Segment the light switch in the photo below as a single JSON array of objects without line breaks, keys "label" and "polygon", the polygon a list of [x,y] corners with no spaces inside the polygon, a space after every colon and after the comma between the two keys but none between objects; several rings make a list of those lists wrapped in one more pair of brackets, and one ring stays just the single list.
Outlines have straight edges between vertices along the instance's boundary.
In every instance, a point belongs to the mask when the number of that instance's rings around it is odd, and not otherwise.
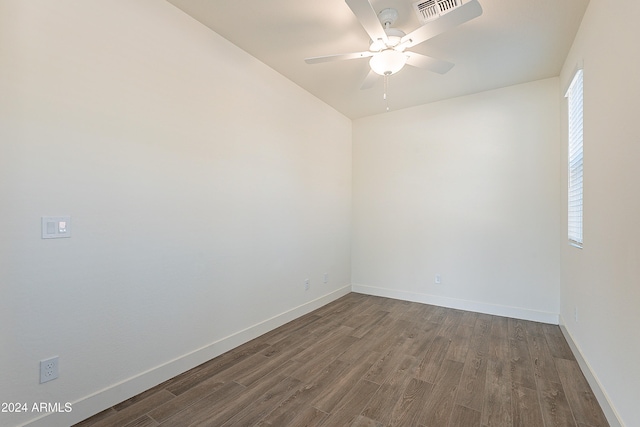
[{"label": "light switch", "polygon": [[69,238],[71,230],[70,227],[70,216],[62,216],[56,217],[42,216],[42,239],[61,238]]}]

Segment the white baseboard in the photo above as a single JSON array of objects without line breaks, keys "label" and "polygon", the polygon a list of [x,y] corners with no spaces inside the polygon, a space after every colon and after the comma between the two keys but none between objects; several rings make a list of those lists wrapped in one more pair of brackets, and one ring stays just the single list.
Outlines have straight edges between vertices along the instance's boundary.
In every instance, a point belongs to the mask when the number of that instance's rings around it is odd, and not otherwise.
[{"label": "white baseboard", "polygon": [[603,387],[575,341],[566,326],[566,323],[562,317],[560,317],[560,328],[576,359],[606,417],[611,427],[624,427],[624,423],[622,422]]},{"label": "white baseboard", "polygon": [[357,284],[352,284],[352,288],[353,292],[390,298],[422,303],[463,310],[533,321],[558,325],[560,316],[556,313],[552,313],[516,307],[498,305],[486,303],[432,295],[397,290],[385,288],[374,287]]},{"label": "white baseboard", "polygon": [[351,286],[347,285],[337,290],[258,323],[182,356],[92,394],[72,403],[72,411],[67,413],[51,413],[30,421],[23,426],[36,427],[67,427],[113,406],[184,372],[218,356],[261,335],[315,310],[351,292]]}]

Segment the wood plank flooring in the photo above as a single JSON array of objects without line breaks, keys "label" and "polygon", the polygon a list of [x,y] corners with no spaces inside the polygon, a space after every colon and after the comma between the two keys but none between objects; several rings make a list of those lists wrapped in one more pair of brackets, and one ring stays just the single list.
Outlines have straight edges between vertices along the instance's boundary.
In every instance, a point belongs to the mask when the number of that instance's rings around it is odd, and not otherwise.
[{"label": "wood plank flooring", "polygon": [[608,424],[570,349],[557,326],[352,293],[340,299],[94,416],[80,423],[75,427],[228,426],[334,426],[499,427],[600,427]]}]

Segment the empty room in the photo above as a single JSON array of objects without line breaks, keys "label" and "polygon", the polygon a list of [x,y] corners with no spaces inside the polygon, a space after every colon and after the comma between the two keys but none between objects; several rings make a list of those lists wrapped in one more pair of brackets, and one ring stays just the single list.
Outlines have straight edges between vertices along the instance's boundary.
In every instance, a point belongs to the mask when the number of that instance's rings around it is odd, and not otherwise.
[{"label": "empty room", "polygon": [[640,105],[639,3],[598,1],[444,0],[417,2],[406,0],[247,1],[197,0],[0,0],[0,397],[0,426],[325,426],[521,426],[640,426],[640,309],[640,167],[640,133],[634,125]]}]

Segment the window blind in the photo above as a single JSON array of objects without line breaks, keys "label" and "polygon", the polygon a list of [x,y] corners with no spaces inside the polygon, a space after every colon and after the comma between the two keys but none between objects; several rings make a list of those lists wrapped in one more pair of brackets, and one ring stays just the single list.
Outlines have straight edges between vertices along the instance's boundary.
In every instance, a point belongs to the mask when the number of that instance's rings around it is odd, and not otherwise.
[{"label": "window blind", "polygon": [[571,244],[580,247],[583,245],[583,74],[582,70],[578,70],[575,75],[567,92],[568,104],[568,238]]}]

